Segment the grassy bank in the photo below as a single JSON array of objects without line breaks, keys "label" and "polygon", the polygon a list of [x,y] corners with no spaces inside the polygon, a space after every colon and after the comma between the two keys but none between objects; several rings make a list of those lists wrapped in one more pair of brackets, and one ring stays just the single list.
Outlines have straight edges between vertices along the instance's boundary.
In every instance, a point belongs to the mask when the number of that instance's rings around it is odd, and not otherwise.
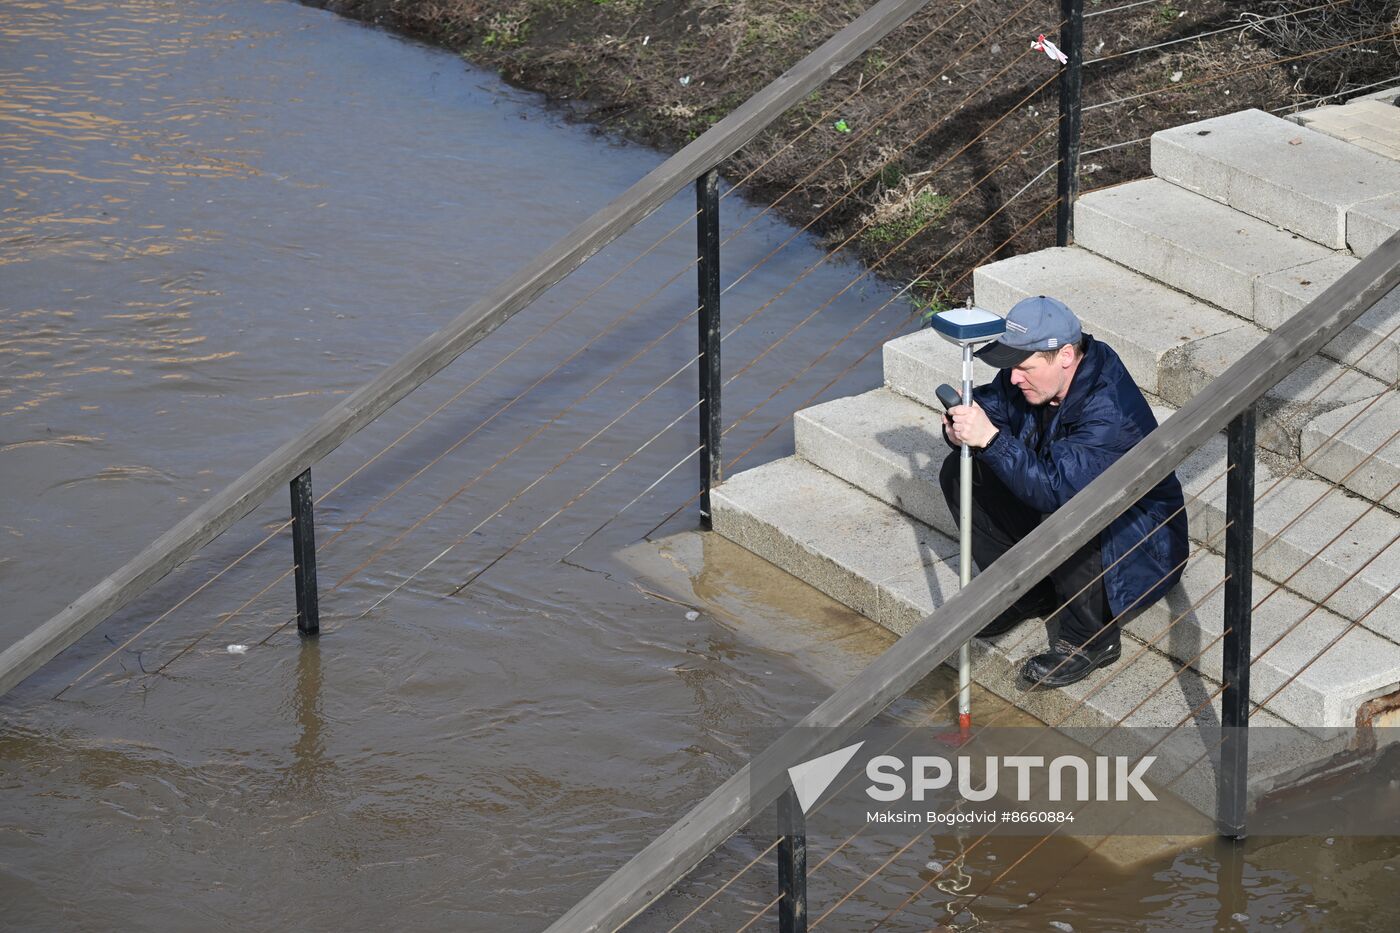
[{"label": "grassy bank", "polygon": [[[969,290],[969,269],[997,256],[1053,243],[1053,214],[1037,217],[1053,197],[1058,64],[1028,47],[1038,33],[1057,37],[1059,4],[1053,0],[974,0],[965,4],[936,2],[807,99],[722,167],[756,203],[776,203],[776,211],[898,282],[917,282],[915,304],[960,300]],[[521,86],[542,92],[602,130],[671,149],[693,139],[863,11],[865,0],[659,0],[328,0],[319,5],[445,44]],[[1148,174],[1148,136],[1155,130],[1249,107],[1285,112],[1301,102],[1400,73],[1400,49],[1395,38],[1400,2],[1312,2],[1176,0],[1129,5],[1131,0],[1086,0],[1086,59],[1105,59],[1086,67],[1082,187],[1086,190]]]}]

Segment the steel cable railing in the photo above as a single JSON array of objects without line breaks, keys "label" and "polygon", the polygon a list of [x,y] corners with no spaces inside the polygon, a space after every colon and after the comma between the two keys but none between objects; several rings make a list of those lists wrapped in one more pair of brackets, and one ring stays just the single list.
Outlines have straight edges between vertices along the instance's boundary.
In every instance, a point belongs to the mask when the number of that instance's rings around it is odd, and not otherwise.
[{"label": "steel cable railing", "polygon": [[[1317,652],[1294,673],[1262,700],[1255,704],[1249,713],[1251,717],[1261,710],[1266,708],[1268,703],[1290,684],[1337,644],[1348,634],[1363,623],[1365,619],[1380,606],[1400,592],[1400,583],[1398,583],[1356,620],[1351,621],[1349,625],[1326,645]],[[1006,877],[1022,861],[1037,849],[1061,828],[1057,826],[1055,830],[1045,836],[1023,856],[992,880],[985,889],[973,898],[979,897]],[[1169,789],[1178,780],[1203,760],[1222,743],[1216,743],[1185,767],[1179,775],[1164,786]],[[1286,637],[1305,619],[1311,616],[1312,612],[1319,608],[1320,604],[1314,606],[1312,610],[1298,621],[1255,657],[1256,660]],[[1387,549],[1400,540],[1400,535],[1396,535],[1383,545],[1363,566],[1367,566]],[[1347,577],[1327,598],[1339,591],[1346,585],[1352,581],[1362,568],[1358,568],[1355,572]],[[1105,836],[1081,858],[1080,863],[1105,843],[1110,836]],[[1400,487],[1399,481],[1390,489],[1390,493]],[[1224,689],[1224,684],[1212,695],[1211,699]],[[1117,826],[1123,826],[1122,821]]]},{"label": "steel cable railing", "polygon": [[[1210,596],[1226,583],[1226,579],[1223,579],[1208,590],[1189,607],[1175,618],[1169,625],[1141,647],[1133,657],[1116,672],[1105,678],[1095,685],[1089,693],[1078,701],[1060,718],[1058,722],[1049,724],[1050,728],[1057,728],[1065,723],[1071,715],[1086,703],[1088,699],[1119,676],[1128,668],[1133,660],[1162,638],[1170,629],[1191,613]],[[1295,621],[1282,633],[1277,637],[1263,650],[1254,656],[1251,663],[1256,663],[1270,650],[1285,639],[1305,621],[1334,596],[1349,584],[1368,566],[1397,541],[1400,541],[1400,534],[1396,534],[1391,540],[1384,543],[1373,553],[1369,559],[1355,569],[1327,595],[1316,601],[1312,607],[1305,614]],[[1224,638],[1228,628],[1212,639],[1198,651],[1194,657],[1186,661],[1183,667],[1174,673],[1163,683],[1142,699],[1126,714],[1117,721],[1110,729],[1120,726],[1129,719],[1149,701],[1164,686],[1174,680],[1179,673],[1189,667],[1193,667],[1214,645]],[[1361,619],[1354,621],[1341,633],[1319,651],[1307,662],[1270,693],[1267,697],[1257,703],[1254,707],[1255,711],[1262,709],[1289,684],[1309,668],[1314,663],[1339,642],[1346,633],[1351,631],[1361,624]],[[893,856],[868,876],[858,885],[812,924],[813,929],[828,915],[871,880],[900,854],[907,849],[926,833],[920,833]],[[1376,503],[1371,503],[1370,507],[1350,522],[1329,541],[1320,548],[1317,553],[1320,554],[1338,540],[1366,515],[1378,507]],[[931,885],[937,879],[932,879],[901,905],[884,918],[887,920],[914,899]],[[1393,435],[1381,444],[1363,461],[1357,465],[1356,469],[1358,469],[1377,454],[1381,450],[1395,437],[1400,435],[1400,429]],[[1287,580],[1278,584],[1267,594],[1252,607],[1257,610],[1275,593],[1282,589]],[[1380,605],[1384,604],[1400,587],[1400,583],[1394,588],[1361,617],[1365,618]],[[992,834],[988,832],[964,852],[969,851]],[[1280,537],[1282,530],[1272,537],[1265,547],[1270,545]],[[1226,522],[1226,527],[1217,532],[1217,538],[1223,536],[1230,523]],[[1188,770],[1204,758],[1198,758],[1197,761],[1187,766]],[[961,807],[963,802],[959,801],[953,809],[957,810]],[[1313,507],[1321,497],[1304,510],[1305,512]],[[1303,568],[1301,567],[1289,576],[1289,580]],[[1390,492],[1400,487],[1400,482],[1397,482]],[[988,728],[995,723],[990,722],[985,724],[983,728]],[[1330,486],[1328,492],[1332,491],[1340,486]],[[1396,386],[1392,385],[1387,391],[1393,391]],[[1225,685],[1223,683],[1217,692],[1223,690]],[[1007,652],[1014,655],[1014,648]],[[1269,491],[1278,486],[1277,482]],[[1180,722],[1175,728],[1180,728]],[[1098,745],[1097,740],[1093,745]],[[1032,684],[1032,690],[1036,686]],[[1202,549],[1206,546],[1201,544]],[[1396,385],[1400,385],[1399,380]],[[1339,429],[1338,434],[1343,429]],[[1056,832],[1061,827],[1057,827]],[[943,704],[947,705],[948,701]],[[1048,834],[1045,838],[1049,838]]]},{"label": "steel cable railing", "polygon": [[[466,351],[591,256],[659,207],[684,186],[715,171],[715,167],[766,130],[772,122],[845,65],[856,60],[922,8],[927,0],[879,0],[784,74],[564,236],[370,380],[326,412],[324,416],[236,478],[100,582],[0,654],[0,686],[9,689],[155,583],[263,502],[280,486],[290,484],[296,508],[305,521],[292,523],[295,549],[311,558],[316,554],[310,532],[314,503],[310,486],[310,467]],[[315,590],[306,590],[307,603],[300,599],[312,569],[298,567],[298,614],[306,619],[308,634],[316,631]]]},{"label": "steel cable railing", "polygon": [[[992,248],[986,255],[982,257],[984,260],[997,253],[1016,238],[1026,231],[1025,230],[1041,219],[1054,208],[1055,202],[1052,200],[1037,214],[1015,231],[1004,241]],[[630,502],[606,521],[603,525],[593,531],[584,541],[596,534],[609,523],[643,496],[658,483],[663,480],[692,457],[698,452],[698,447],[663,474],[659,479],[655,481],[641,494]],[[755,865],[759,861],[756,858],[747,865],[740,869],[738,873],[731,877],[721,886],[720,890],[725,889]],[[691,917],[698,913],[699,909],[706,905],[721,892],[719,890],[711,893],[700,906],[687,915],[681,922],[682,924]],[[847,373],[856,365],[860,362],[859,359],[856,363],[849,366],[839,374],[834,380],[821,390],[823,391],[836,381]],[[874,315],[881,309],[876,309],[876,312],[873,313],[849,332],[846,336],[848,337],[874,317]],[[952,284],[954,288],[962,279],[971,274],[972,269],[969,269]],[[579,545],[578,545],[559,560],[563,561],[567,561],[568,556],[572,554],[577,549]],[[884,338],[874,346],[877,348],[883,344],[883,340],[894,334],[893,330]],[[901,329],[908,324],[907,320],[898,325],[897,329]],[[776,846],[776,842],[766,850],[765,854],[772,851],[772,848]],[[673,931],[679,928],[680,924],[678,924],[670,929]],[[896,300],[898,295],[886,302],[887,305],[890,301]],[[871,351],[867,351],[867,353],[860,358],[864,359]],[[695,501],[693,497],[688,501]],[[737,421],[732,427],[737,426]],[[818,809],[821,805],[822,804],[818,804]],[[881,305],[882,309],[885,305]],[[776,904],[776,900],[772,903]],[[809,365],[815,365],[815,363]]]},{"label": "steel cable railing", "polygon": [[[500,360],[427,416],[414,425],[366,462],[317,499],[318,504],[338,490],[360,472],[449,405],[559,321],[581,306],[618,277],[688,224],[697,214],[693,215],[674,227],[640,254],[575,303]],[[595,335],[583,346],[557,365],[528,388],[511,399],[494,414],[391,491],[353,521],[340,529],[317,549],[318,555],[333,542],[358,524],[415,479],[421,475],[458,447],[488,423],[601,338],[652,298],[678,279],[688,269],[694,266],[694,261],[665,281],[640,302],[618,317],[600,333]],[[283,531],[290,525],[290,521],[283,523],[228,566],[224,568],[156,619],[145,626],[111,652],[64,687],[56,696],[60,696],[111,658],[127,648],[135,639],[195,596],[216,579]],[[965,48],[959,55],[948,61],[940,71],[910,94],[890,107],[881,115],[864,128],[861,132],[871,132],[916,96],[919,90],[934,82],[993,34],[989,33],[971,47]],[[859,90],[853,92],[807,127],[804,131],[745,175],[742,179],[721,196],[727,197],[756,175],[783,151],[820,124],[833,112],[856,95]],[[795,240],[837,205],[833,205],[811,220],[728,285],[723,291],[728,291],[736,286],[789,244]],[[862,84],[861,88],[868,87],[885,74],[899,61],[915,50],[966,8],[962,7],[946,18],[893,60],[870,81]],[[724,243],[728,243],[738,236],[761,217],[773,209],[801,186],[801,181],[764,208],[725,238]],[[284,572],[250,600],[224,618],[223,623],[239,614],[293,571],[294,566]],[[853,138],[806,177],[811,178],[823,167],[833,161],[858,140]],[[862,185],[866,183],[878,172],[877,168],[838,200],[842,201]],[[956,112],[979,91],[975,91],[954,108],[952,112]],[[1019,16],[1030,4],[1029,0],[1010,17]],[[983,89],[1003,73],[1005,69],[982,84]],[[901,152],[917,143],[917,139],[902,147]],[[929,132],[937,125],[931,126]]]},{"label": "steel cable railing", "polygon": [[1320,49],[1275,59],[1271,59],[1238,69],[1189,81],[1174,83],[1168,86],[1141,92],[1089,105],[1083,107],[1084,113],[1118,105],[1173,91],[1198,86],[1252,72],[1268,67],[1286,64],[1363,44],[1400,36],[1400,28],[1386,33],[1336,44]]},{"label": "steel cable railing", "polygon": [[[594,439],[624,418],[659,390],[683,373],[701,357],[697,355],[689,359],[668,378],[644,395],[587,440],[570,452],[543,475],[524,488],[498,509],[397,585],[394,589],[358,618],[362,618],[412,580],[466,540],[488,521],[502,512],[537,484],[571,459]],[[560,514],[609,477],[659,437],[664,432],[697,409],[701,402],[696,401],[637,449],[613,466],[601,477],[545,520],[517,541],[448,595],[456,595],[485,571],[530,538]],[[915,231],[863,271],[839,292],[766,348],[756,357],[726,380],[726,385],[743,374],[804,324],[812,319],[858,281],[871,273],[911,241],[920,231]],[[984,182],[1008,162],[1009,158],[990,171],[955,199],[959,200]],[[772,304],[770,300],[750,314],[735,330]],[[836,248],[838,249],[855,238],[854,234]],[[1036,137],[1046,134],[1047,129],[1039,132]]]},{"label": "steel cable railing", "polygon": [[[1389,444],[1391,440],[1400,435],[1400,428],[1395,433],[1384,441],[1364,459],[1356,464],[1351,471],[1336,484],[1329,484],[1323,494],[1307,505],[1282,528],[1271,536],[1265,544],[1256,551],[1256,555],[1261,554],[1279,540],[1288,529],[1316,506],[1328,495],[1340,488],[1342,483],[1354,473],[1359,470]],[[1370,507],[1360,514],[1334,535],[1332,539],[1317,550],[1313,558],[1296,569],[1282,581],[1278,582],[1265,596],[1254,603],[1252,608],[1257,611],[1276,593],[1283,589],[1295,576],[1308,566],[1311,560],[1315,560],[1359,522],[1362,518],[1378,507],[1373,502]],[[1284,639],[1323,604],[1343,588],[1393,543],[1393,541],[1385,544],[1364,564],[1354,569],[1350,575],[1330,593],[1320,599],[1306,615],[1297,620],[1271,644],[1251,659],[1256,662],[1273,647]],[[1385,397],[1386,392],[1394,391],[1400,380],[1396,381],[1387,390],[1373,397],[1364,408],[1356,412],[1314,451],[1309,457],[1314,456],[1331,443],[1371,406],[1375,404]],[[1202,596],[1196,602],[1164,629],[1151,639],[1134,657],[1140,656],[1147,646],[1154,644],[1188,613],[1193,612],[1198,605],[1224,585],[1224,578]],[[1256,498],[1256,503],[1262,501],[1291,476],[1298,469],[1302,466],[1303,462],[1294,465],[1287,474],[1277,478],[1273,484]],[[1119,674],[1114,674],[1099,683],[1083,698],[1071,708],[1070,712],[1061,718],[1060,725],[1091,696],[1114,679]],[[1360,359],[1364,358],[1385,345],[1388,340],[1400,331],[1400,324],[1394,329],[1379,339]],[[1332,381],[1320,388],[1313,396],[1311,401],[1315,401],[1343,374],[1339,372]],[[1007,649],[1008,655],[1014,655],[1019,646],[1026,642],[1024,638]],[[1222,474],[1211,481],[1210,485],[1196,494],[1193,498],[1200,496],[1209,488],[1219,481],[1226,474]],[[1145,698],[1124,718],[1128,718],[1145,704]],[[1281,686],[1264,701],[1260,703],[1258,707],[1263,707],[1267,701],[1277,694],[1283,687]],[[1206,646],[1207,649],[1224,637],[1223,633]],[[1289,678],[1289,683],[1303,672],[1306,666]],[[1217,539],[1224,535],[1225,531],[1223,527],[1216,535]],[[1197,659],[1203,655],[1206,649],[1204,649],[1196,655]],[[1126,670],[1129,665],[1125,663],[1119,671]],[[1194,658],[1188,665],[1196,663]],[[1229,521],[1224,527],[1229,528]],[[1348,630],[1355,627],[1356,622]],[[1395,485],[1400,488],[1400,482]],[[951,701],[951,697],[944,705]],[[1318,652],[1320,657],[1323,652]],[[1207,545],[1201,545],[1202,549]]]},{"label": "steel cable railing", "polygon": [[[724,429],[725,436],[826,358],[831,352],[872,320],[881,311],[908,292],[912,282],[899,290],[853,327],[838,341],[803,367],[760,403]],[[591,532],[559,559],[563,562],[588,541],[600,532],[699,452],[698,446],[680,459],[630,501]],[[852,371],[887,341],[909,326],[919,314],[915,313],[900,321],[880,338],[874,345],[846,367],[798,406],[798,411]],[[979,259],[978,264],[998,254],[1054,208],[1056,203],[1052,201]],[[924,269],[913,281],[930,275],[936,268],[1024,192],[1024,188],[991,214],[937,261]],[[779,421],[756,442],[725,464],[730,470],[762,441],[792,418],[789,414]],[[694,493],[642,536],[648,538],[698,498],[700,493]],[[954,289],[972,273],[975,264],[951,282],[948,289]]]},{"label": "steel cable railing", "polygon": [[1146,52],[1174,46],[1232,32],[1243,32],[1262,24],[1335,7],[1350,0],[1331,0],[1328,2],[1301,10],[1294,11],[1265,18],[1253,19],[1230,26],[1118,52],[1083,61],[1084,66],[1092,65]]},{"label": "steel cable railing", "polygon": [[[1256,497],[1256,503],[1261,502],[1305,464],[1306,460],[1317,455],[1327,448],[1331,443],[1372,406],[1385,397],[1386,393],[1382,392],[1369,400],[1366,406],[1356,412],[1343,424],[1338,427],[1331,437],[1326,439],[1304,460],[1294,464],[1287,473],[1276,478],[1273,484]],[[1395,436],[1400,436],[1400,428],[1391,437],[1382,442],[1372,454],[1354,466],[1352,470],[1335,485],[1329,485],[1323,495],[1318,497],[1306,506],[1283,527],[1276,532],[1257,550],[1256,554],[1261,554],[1279,540],[1288,529],[1321,502],[1324,497],[1339,488],[1351,474],[1360,469],[1381,450],[1385,448]],[[1210,588],[1185,610],[1179,614],[1166,626],[1144,643],[1135,654],[1126,659],[1119,671],[1126,670],[1134,661],[1168,634],[1174,626],[1193,612],[1207,599],[1215,593],[1226,582],[1222,580]],[[1083,697],[1078,701],[1062,716],[1059,725],[1068,720],[1069,717],[1086,703],[1095,694],[1114,679],[1118,674],[1114,674],[1098,683]],[[1274,594],[1280,590],[1308,565],[1304,564],[1298,568],[1283,581],[1279,583],[1267,594],[1252,606],[1256,610],[1264,605]],[[1227,521],[1224,526],[1214,535],[1212,539],[1198,545],[1192,554],[1188,556],[1188,561],[1194,559],[1196,555],[1210,548],[1224,536],[1226,530],[1231,524]],[[1191,503],[1204,495],[1229,472],[1230,466],[1224,471],[1216,476],[1205,486],[1192,495],[1184,505],[1183,509],[1189,508]],[[1400,331],[1400,324],[1395,328],[1375,342],[1369,349],[1358,358],[1358,362],[1384,346],[1388,340]],[[1362,518],[1372,510],[1368,509],[1364,514],[1358,516],[1334,536],[1332,540],[1316,551],[1318,555],[1323,553]],[[810,871],[813,873],[818,870],[836,854],[852,841],[861,831],[859,830],[826,856]],[[1329,382],[1318,389],[1309,401],[1317,401],[1346,371],[1340,369]],[[1017,650],[1034,635],[1027,634],[1005,649],[1008,655],[1015,655]],[[1223,633],[1214,639],[1192,659],[1188,661],[1186,666],[1191,666],[1223,637]],[[933,710],[926,721],[929,721],[952,702],[955,696],[951,695],[945,701]],[[1127,719],[1145,704],[1152,694],[1148,695],[1123,718]],[[778,902],[774,901],[749,920],[750,924]],[[1345,582],[1321,601],[1325,602],[1345,585]],[[1347,580],[1353,579],[1364,568],[1357,568]],[[999,717],[999,713],[991,722],[984,724],[984,728],[991,727]],[[1134,607],[1130,607],[1112,621],[1118,622],[1122,615],[1130,611]],[[1377,552],[1377,556],[1389,547],[1388,543]],[[1066,601],[1056,612],[1068,605],[1070,601]],[[1263,656],[1267,649],[1256,656],[1255,660]],[[922,834],[909,842],[909,846],[913,844]],[[1294,623],[1293,629],[1301,623],[1301,619]],[[1387,391],[1393,391],[1396,385],[1392,385]],[[1112,564],[1109,568],[1105,568],[1104,573],[1111,569]],[[1159,525],[1154,531],[1159,530],[1163,525]],[[871,879],[867,878],[862,884],[867,883]],[[1286,632],[1278,641],[1287,636]],[[1138,542],[1134,549],[1142,543]],[[907,845],[901,852],[907,850]],[[1372,509],[1376,508],[1373,503]],[[1169,515],[1167,522],[1171,519]]]},{"label": "steel cable railing", "polygon": [[[420,526],[424,522],[449,502],[456,498],[459,495],[468,487],[484,476],[488,474],[497,466],[517,450],[522,449],[528,441],[539,434],[544,428],[558,420],[565,413],[584,398],[589,396],[607,382],[620,371],[620,367],[591,389],[567,408],[551,419],[534,432],[524,441],[520,443],[504,457],[500,458],[483,472],[471,480],[463,487],[461,487],[430,513],[422,518],[411,527],[409,531]],[[211,629],[200,636],[193,642],[175,656],[177,658],[185,653],[232,618],[244,609],[252,602],[271,589],[278,582],[286,577],[291,571],[287,570],[276,580],[269,584],[259,593],[229,616],[224,618]],[[834,298],[843,293],[855,284],[855,282],[870,274],[870,272],[882,265],[885,260],[896,253],[910,242],[928,224],[924,224],[912,234],[887,252],[869,268],[863,272],[853,282],[822,306],[824,308],[828,306]],[[566,456],[562,462],[558,463],[528,487],[515,496],[501,508],[488,517],[488,520],[498,514],[515,501],[519,499],[522,494],[549,475],[556,469],[561,466],[575,455],[585,446],[602,433],[601,431],[577,447]],[[873,223],[873,218],[836,247],[830,251],[815,263],[807,268],[798,278],[799,280],[809,274],[822,263],[826,261],[838,251],[853,241],[866,229]],[[426,565],[422,567],[412,575],[399,583],[386,597],[380,599],[371,609],[375,608],[380,605],[390,596],[391,596],[414,578],[417,574],[422,572],[434,564],[449,552],[463,540],[467,537],[465,535],[463,538],[448,547],[445,551],[441,552],[436,556]],[[338,589],[352,578],[356,574],[383,553],[385,553],[406,536],[407,532],[403,532],[388,545],[382,548],[371,557],[369,561],[364,562],[351,573],[340,579],[331,591]],[[678,377],[687,368],[699,358],[698,356],[688,361],[683,367],[675,372],[654,389],[632,406],[625,412],[612,422],[614,424],[648,398],[663,386]],[[938,171],[950,164],[954,158],[975,143],[981,138],[992,131],[1001,121],[1005,116],[1004,114],[1003,117],[986,127],[976,136],[952,155],[945,159],[940,165]],[[741,327],[750,321],[759,313],[763,310],[772,305],[775,300],[791,288],[793,284],[789,284],[778,295],[766,302],[753,312],[752,312],[726,335],[726,338],[731,335]],[[673,325],[671,329],[664,334],[657,338],[647,347],[635,354],[628,361],[624,362],[623,367],[635,359],[670,333],[674,331],[681,323],[697,312],[693,311],[680,321]],[[993,171],[984,176],[976,182],[954,200],[960,200],[993,174],[997,170],[1007,164],[1010,160],[1008,159],[999,164]],[[1038,86],[1025,96],[1019,106],[1028,101],[1047,86],[1053,77]],[[267,639],[290,623],[285,623],[271,633],[263,638],[259,643],[265,643]],[[905,148],[912,145],[932,131],[932,126],[929,130],[922,134],[914,141],[907,144]],[[1014,61],[992,78],[988,79],[988,83],[1011,67],[1015,63]],[[170,664],[176,658],[172,658],[160,666],[157,671],[162,670]],[[729,381],[731,381],[750,367],[746,367],[730,377]],[[1036,139],[1048,132],[1048,127],[1041,132],[1035,135]],[[796,330],[796,328],[792,328],[783,338],[780,338],[780,342]],[[772,256],[771,252],[769,256],[760,261],[760,265]],[[978,92],[974,90],[973,95],[969,95],[968,100]],[[363,613],[356,618],[363,618],[366,613]],[[732,288],[737,282],[737,280],[728,287]],[[807,319],[808,321],[815,315],[809,315]],[[597,483],[588,488],[591,489],[596,487]],[[1030,141],[1026,141],[1023,145],[1029,145]],[[646,443],[650,444],[654,437]],[[690,409],[692,410],[699,405],[698,404]],[[582,496],[577,496],[574,501],[575,501]],[[873,177],[873,173],[868,177]],[[556,516],[551,516],[551,519]]]}]

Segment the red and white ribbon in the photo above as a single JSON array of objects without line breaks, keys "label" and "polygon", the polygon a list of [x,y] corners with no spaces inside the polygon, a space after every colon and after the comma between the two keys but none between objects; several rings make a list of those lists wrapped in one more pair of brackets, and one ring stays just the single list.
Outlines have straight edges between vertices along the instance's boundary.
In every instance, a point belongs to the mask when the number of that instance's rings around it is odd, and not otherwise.
[{"label": "red and white ribbon", "polygon": [[1032,43],[1031,48],[1042,51],[1050,58],[1062,64],[1067,64],[1068,60],[1064,53],[1060,51],[1054,43],[1047,39],[1044,34],[1040,34],[1035,42]]}]

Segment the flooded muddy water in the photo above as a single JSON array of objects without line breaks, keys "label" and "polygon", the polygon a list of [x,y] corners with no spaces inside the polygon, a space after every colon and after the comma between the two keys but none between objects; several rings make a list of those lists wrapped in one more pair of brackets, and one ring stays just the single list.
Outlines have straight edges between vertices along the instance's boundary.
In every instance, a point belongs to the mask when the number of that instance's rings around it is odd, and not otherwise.
[{"label": "flooded muddy water", "polygon": [[[692,196],[685,192],[315,467],[323,637],[302,643],[292,626],[291,545],[281,528],[289,506],[278,496],[0,701],[0,899],[6,929],[541,929],[743,763],[751,734],[800,717],[891,638],[734,547],[695,534],[695,351]],[[662,154],[595,135],[457,57],[282,0],[26,0],[0,5],[0,643],[13,643],[662,160]],[[833,300],[860,273],[801,236],[725,294],[726,330],[763,308],[724,343],[727,385],[725,438],[730,458],[757,442],[740,468],[791,452],[790,411],[879,384],[879,345],[911,312],[888,285],[863,280]],[[1219,855],[1209,843],[1186,852],[1149,853],[1121,870],[1099,859],[1051,890],[1083,843],[1032,859],[977,917],[994,928],[1042,929],[1063,917],[1077,930],[1209,928],[1220,916]],[[1393,840],[1251,842],[1236,868],[1239,912],[1282,929],[1390,928],[1396,919]],[[725,230],[753,223],[724,250],[727,283],[795,234],[738,196],[725,199]],[[637,925],[666,929],[751,856],[748,836],[728,846]],[[735,929],[772,886],[766,869],[689,921],[693,929]],[[904,874],[855,896],[830,925],[863,930],[931,855],[923,851]],[[890,854],[870,844],[813,894],[828,899]],[[940,892],[890,928],[922,929],[948,915]],[[670,586],[616,556],[632,546],[673,568]],[[1026,843],[997,839],[983,851],[1010,863]],[[941,697],[949,684],[936,674],[924,693]]]}]

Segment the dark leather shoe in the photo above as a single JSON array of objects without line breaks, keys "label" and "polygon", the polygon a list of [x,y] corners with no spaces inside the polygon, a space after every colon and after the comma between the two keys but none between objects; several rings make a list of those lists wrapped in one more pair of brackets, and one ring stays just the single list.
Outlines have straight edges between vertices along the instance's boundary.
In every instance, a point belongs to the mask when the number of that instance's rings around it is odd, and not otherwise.
[{"label": "dark leather shoe", "polygon": [[1010,631],[1018,625],[1031,619],[1047,617],[1058,608],[1058,604],[1045,602],[1023,608],[1015,603],[985,627],[977,633],[980,638],[992,638]]},{"label": "dark leather shoe", "polygon": [[1053,688],[1064,687],[1082,680],[1094,670],[1116,663],[1121,657],[1120,643],[1116,640],[1104,646],[1086,649],[1068,641],[1058,640],[1049,651],[1034,656],[1027,660],[1020,675],[1034,686]]}]

